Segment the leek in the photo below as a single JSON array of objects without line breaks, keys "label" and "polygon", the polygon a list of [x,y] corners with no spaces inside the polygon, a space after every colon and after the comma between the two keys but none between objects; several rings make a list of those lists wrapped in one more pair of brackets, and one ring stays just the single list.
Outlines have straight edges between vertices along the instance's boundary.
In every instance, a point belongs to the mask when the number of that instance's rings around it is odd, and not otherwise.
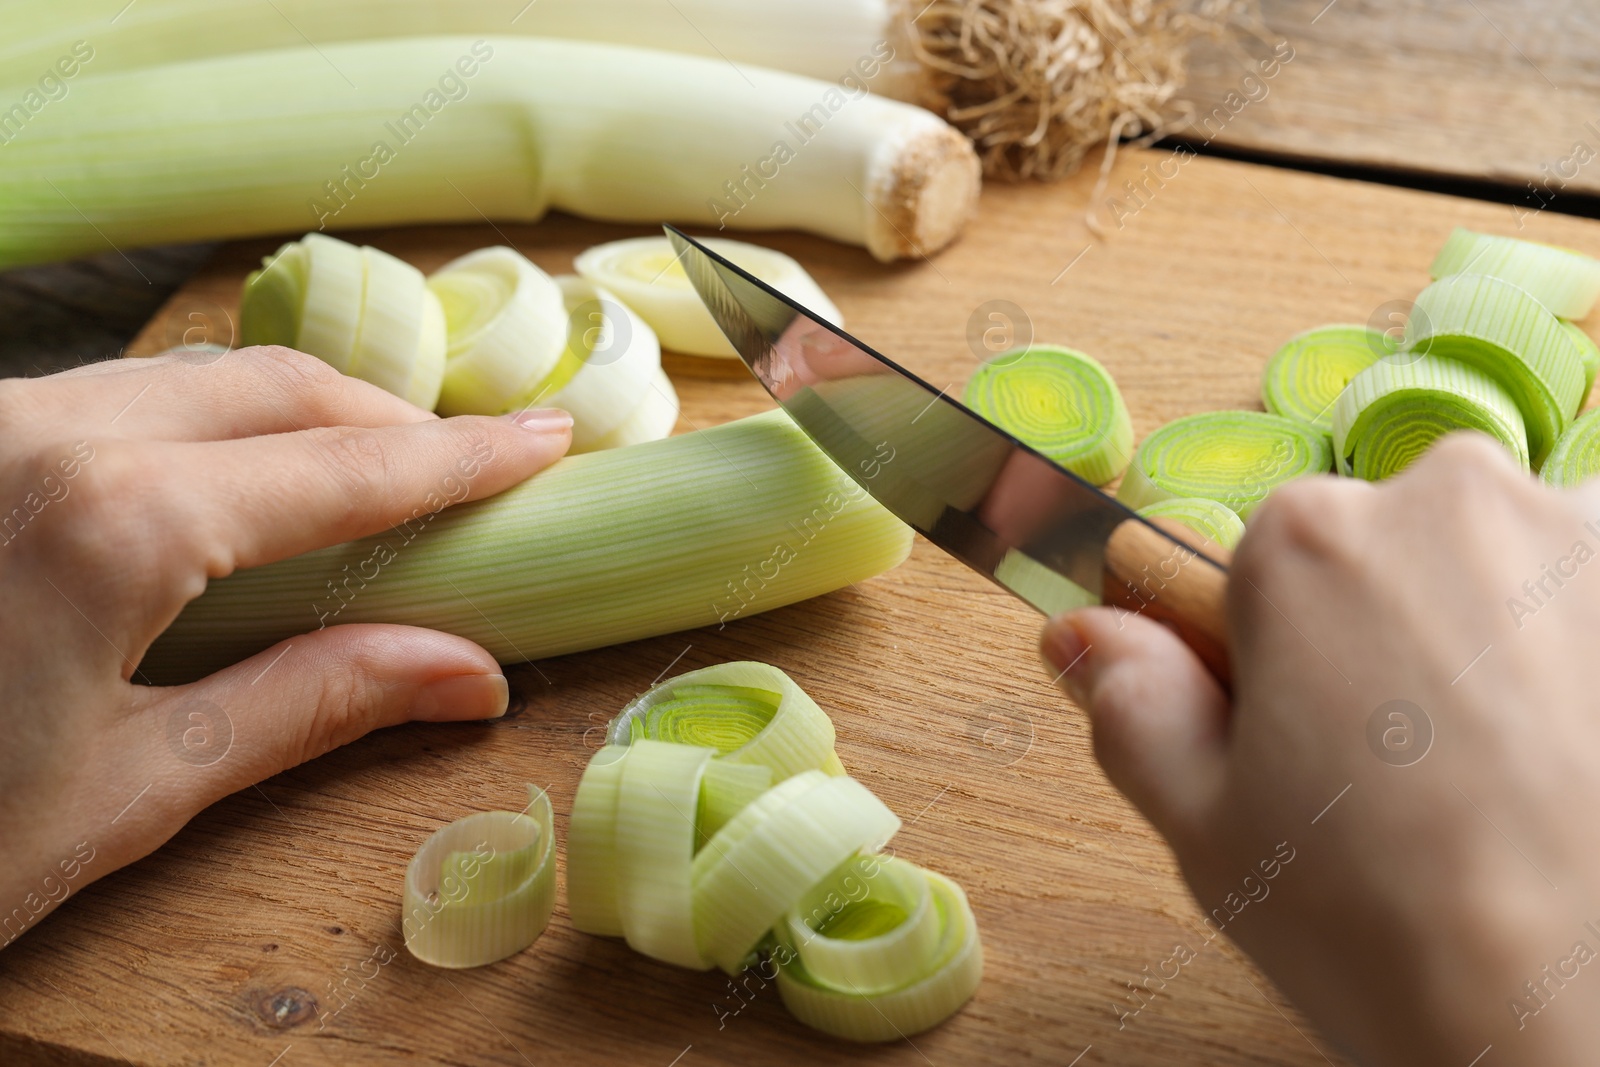
[{"label": "leek", "polygon": [[[1597,371],[1600,371],[1600,348],[1584,329],[1572,321],[1562,320],[1562,325],[1578,349],[1578,354],[1583,366],[1584,374],[1584,384],[1582,390],[1582,398],[1586,399],[1592,390]],[[1581,407],[1584,400],[1580,400]]]},{"label": "leek", "polygon": [[1526,425],[1529,456],[1537,467],[1581,404],[1584,369],[1578,347],[1560,321],[1525,291],[1505,281],[1484,275],[1458,274],[1432,284],[1419,295],[1407,326],[1405,352],[1451,358],[1470,365],[1495,379],[1514,400]]},{"label": "leek", "polygon": [[771,412],[697,432],[629,448],[571,457],[497,497],[436,513],[425,509],[393,531],[216,579],[157,641],[147,657],[146,670],[166,679],[198,677],[321,624],[386,621],[441,629],[476,641],[505,663],[541,658],[739,618],[845,587],[895,566],[909,554],[912,531],[855,486],[782,412]]},{"label": "leek", "polygon": [[1570,319],[1582,319],[1589,313],[1600,294],[1600,262],[1579,252],[1516,239],[1478,233],[1458,227],[1447,240],[1432,265],[1431,275],[1436,280],[1460,274],[1486,275],[1505,281],[1527,292],[1554,315]]},{"label": "leek", "polygon": [[[117,248],[317,228],[496,219],[533,221],[552,208],[605,221],[659,224],[663,220],[754,229],[798,228],[864,247],[884,261],[930,253],[951,242],[975,209],[980,167],[970,141],[929,111],[868,94],[849,100],[836,85],[723,61],[609,45],[525,38],[415,37],[248,53],[81,79],[51,120],[34,122],[0,151],[0,268]],[[743,191],[737,209],[721,198],[733,187]]]},{"label": "leek", "polygon": [[568,913],[574,927],[580,931],[603,936],[624,936],[618,901],[619,868],[617,859],[616,818],[620,786],[628,749],[606,745],[591,758],[580,781],[570,815],[567,848]]},{"label": "leek", "polygon": [[1231,550],[1236,548],[1245,531],[1244,523],[1235,512],[1217,501],[1201,498],[1175,497],[1139,508],[1137,513],[1148,519],[1170,519],[1199,533],[1221,547]]},{"label": "leek", "polygon": [[1366,327],[1347,325],[1323,326],[1297,335],[1284,344],[1268,362],[1262,376],[1262,398],[1267,411],[1303,422],[1325,433],[1331,433],[1334,403],[1351,380],[1381,357],[1393,353],[1398,345],[1385,334]]},{"label": "leek", "polygon": [[1546,483],[1560,487],[1575,487],[1600,474],[1600,408],[1583,415],[1572,423],[1558,440],[1541,469],[1541,476]]},{"label": "leek", "polygon": [[[665,348],[684,354],[728,358],[738,356],[693,288],[666,236],[653,236],[611,242],[587,249],[574,260],[576,272],[596,285],[613,292],[650,325]],[[706,237],[701,243],[831,324],[844,324],[838,309],[801,265],[787,255],[750,243]]]},{"label": "leek", "polygon": [[240,306],[240,340],[243,345],[281,345],[315,355],[343,373],[366,380],[424,408],[432,409],[438,400],[446,366],[446,318],[418,269],[375,248],[354,246],[320,234],[308,234],[302,241],[285,244],[246,280]]},{"label": "leek", "polygon": [[1132,425],[1126,404],[1112,377],[1100,363],[1079,351],[1052,345],[1035,345],[1000,353],[983,363],[965,387],[964,402],[974,411],[1089,482],[1102,486],[1126,469],[1133,446]]},{"label": "leek", "polygon": [[1334,449],[1340,473],[1374,481],[1394,475],[1419,458],[1437,438],[1456,430],[1477,430],[1498,440],[1526,471],[1530,465],[1526,425],[1512,397],[1494,378],[1462,362],[1424,355],[1408,363],[1380,362],[1358,376],[1338,399],[1334,419]]},{"label": "leek", "polygon": [[468,816],[437,831],[426,840],[407,867],[404,888],[402,928],[408,950],[421,961],[446,968],[474,967],[501,959],[529,946],[545,929],[552,915],[555,893],[554,834],[551,804],[545,791],[530,786],[530,805],[523,813],[492,811]]},{"label": "leek", "polygon": [[1275,414],[1220,410],[1183,417],[1159,428],[1141,443],[1117,493],[1118,499],[1136,510],[1171,499],[1198,497],[1218,501],[1247,521],[1252,511],[1276,486],[1297,478],[1330,471],[1333,458],[1328,438],[1305,424]]},{"label": "leek", "polygon": [[630,947],[653,958],[691,969],[707,969],[710,965],[697,947],[695,921],[696,891],[691,879],[702,778],[715,752],[711,749],[642,739],[629,746],[623,766],[616,807],[617,906],[623,932]]},{"label": "leek", "polygon": [[654,332],[642,319],[606,291],[574,275],[555,278],[569,318],[567,344],[561,360],[571,368],[570,377],[555,376],[516,399],[515,407],[529,407],[537,403],[566,409],[574,418],[572,454],[657,440],[671,434],[678,417],[677,395],[660,364],[660,347]]}]

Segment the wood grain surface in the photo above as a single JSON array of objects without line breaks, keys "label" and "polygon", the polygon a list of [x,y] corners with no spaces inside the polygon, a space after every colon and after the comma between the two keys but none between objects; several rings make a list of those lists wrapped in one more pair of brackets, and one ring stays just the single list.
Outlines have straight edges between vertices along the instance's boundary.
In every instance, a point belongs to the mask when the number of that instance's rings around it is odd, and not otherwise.
[{"label": "wood grain surface", "polygon": [[1186,96],[1196,102],[1202,121],[1234,94],[1236,107],[1182,135],[1223,148],[1302,159],[1319,165],[1343,164],[1453,178],[1496,180],[1528,196],[1522,206],[1530,211],[1547,202],[1572,211],[1572,201],[1600,193],[1600,6],[1588,0],[1260,0],[1268,39],[1290,41],[1295,55],[1278,76],[1253,89],[1244,80],[1267,49],[1206,46],[1196,52]]},{"label": "wood grain surface", "polygon": [[[904,567],[858,587],[716,630],[683,633],[515,668],[513,714],[491,725],[414,725],[387,730],[216,804],[152,857],[89,887],[0,956],[0,1062],[164,1064],[680,1064],[1324,1065],[1340,1057],[1229,943],[1205,939],[1168,849],[1096,768],[1085,718],[1053,688],[1034,651],[1040,619],[924,542]],[[563,835],[576,781],[606,719],[659,676],[734,658],[764,659],[789,671],[836,719],[843,762],[904,818],[899,853],[959,879],[969,891],[983,932],[988,974],[975,1000],[951,1022],[912,1041],[860,1049],[814,1035],[786,1016],[772,987],[675,970],[569,928],[563,895],[550,931],[527,952],[465,973],[428,969],[403,951],[398,910],[404,865],[417,844],[445,822],[480,809],[522,805],[525,781],[549,787]],[[1082,224],[1092,173],[1056,187],[990,188],[969,234],[937,260],[884,268],[860,251],[789,233],[766,238],[811,268],[857,333],[939,384],[958,390],[977,362],[969,336],[1003,300],[1015,306],[1019,332],[1080,347],[1102,359],[1122,385],[1140,435],[1179,415],[1210,408],[1255,407],[1263,359],[1293,332],[1328,321],[1361,321],[1422,288],[1433,252],[1456,223],[1506,231],[1504,207],[1202,158],[1187,163],[1101,243]],[[536,226],[425,228],[358,235],[427,269],[473,247],[508,241],[554,272],[585,245],[642,231],[554,217]],[[148,352],[193,328],[225,340],[241,277],[271,241],[228,247],[171,302],[136,346]],[[738,367],[673,358],[669,366],[685,403],[680,432],[764,409],[770,402]],[[1600,224],[1543,214],[1528,233],[1600,253]],[[1181,943],[1199,954],[1135,1016],[1129,984],[1160,968]],[[1163,152],[1124,154],[1115,181],[1160,170]],[[1316,848],[1312,808],[1296,848]]]}]

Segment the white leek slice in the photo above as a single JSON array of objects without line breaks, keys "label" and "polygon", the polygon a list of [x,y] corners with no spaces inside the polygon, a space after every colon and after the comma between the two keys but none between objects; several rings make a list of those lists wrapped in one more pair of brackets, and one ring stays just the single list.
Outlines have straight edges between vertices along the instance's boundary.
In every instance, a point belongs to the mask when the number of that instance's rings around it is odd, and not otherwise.
[{"label": "white leek slice", "polygon": [[452,261],[431,275],[426,285],[443,306],[448,335],[447,362],[438,407],[442,415],[479,414],[498,415],[525,405],[561,365],[568,338],[568,316],[560,287],[551,277],[515,250],[504,246],[481,249]]},{"label": "white leek slice", "polygon": [[652,377],[650,385],[639,405],[618,427],[607,434],[592,441],[585,451],[603,451],[667,439],[676,425],[680,409],[678,396],[665,371],[657,368]]},{"label": "white leek slice", "polygon": [[1273,414],[1242,411],[1216,411],[1187,416],[1164,425],[1147,437],[1140,445],[1118,491],[1118,499],[1135,510],[1176,497],[1199,497],[1219,501],[1247,522],[1252,511],[1277,485],[1304,476],[1328,472],[1333,465],[1329,438],[1305,424]]},{"label": "white leek slice", "polygon": [[604,746],[594,755],[585,769],[573,802],[567,836],[567,882],[568,912],[574,928],[589,934],[622,937],[624,932],[618,904],[619,867],[617,857],[616,832],[617,810],[623,769],[629,749],[621,746]]},{"label": "white leek slice", "polygon": [[[665,349],[685,354],[730,358],[738,356],[698,297],[666,237],[656,236],[614,241],[587,249],[575,259],[576,272],[615,294],[652,326]],[[701,243],[831,323],[842,326],[840,312],[801,265],[787,255],[751,243],[707,237]]]},{"label": "white leek slice", "polygon": [[[801,777],[813,783],[775,811],[758,801],[746,807],[694,857],[693,912],[697,945],[703,955],[731,974],[736,972],[771,927],[804,893],[856,852],[880,848],[900,827],[900,820],[856,779],[811,772]],[[784,789],[788,782],[767,793],[767,797]]]},{"label": "white leek slice", "polygon": [[567,345],[562,360],[575,368],[569,380],[551,393],[543,382],[539,391],[517,397],[512,407],[559,407],[573,415],[571,453],[668,437],[677,418],[676,395],[660,368],[660,343],[647,323],[607,291],[576,275],[556,276],[568,317]]},{"label": "white leek slice", "polygon": [[1175,497],[1139,508],[1137,513],[1146,518],[1164,518],[1173,520],[1201,534],[1216,544],[1231,550],[1236,548],[1245,531],[1244,523],[1231,509],[1216,501],[1203,498]]},{"label": "white leek slice", "polygon": [[778,944],[802,957],[807,972],[818,984],[844,992],[864,994],[883,993],[921,979],[936,955],[944,927],[924,872],[911,863],[891,857],[871,854],[853,857],[806,893],[773,930]]},{"label": "white leek slice", "polygon": [[743,809],[773,786],[773,771],[762,765],[734,763],[724,759],[713,759],[707,766],[703,777],[696,820],[697,848],[702,846]]},{"label": "white leek slice", "polygon": [[1492,276],[1523,289],[1554,315],[1570,319],[1582,319],[1589,313],[1600,294],[1600,261],[1570,250],[1507,237],[1477,233],[1463,228],[1455,228],[1432,265],[1431,275],[1436,280],[1459,274],[1472,274]]},{"label": "white leek slice", "polygon": [[524,813],[493,811],[470,815],[435,832],[426,840],[408,865],[405,879],[402,926],[408,950],[421,961],[446,968],[467,968],[493,962],[526,948],[546,929],[552,913],[555,895],[554,832],[550,798],[541,790],[530,786],[530,805]]},{"label": "white leek slice", "polygon": [[1475,430],[1489,435],[1504,445],[1525,470],[1530,466],[1526,425],[1513,398],[1494,378],[1463,362],[1424,355],[1410,362],[1378,362],[1356,377],[1337,402],[1334,415],[1334,450],[1340,473],[1370,480],[1391,477],[1419,458],[1439,437],[1456,430]]},{"label": "white leek slice", "polygon": [[1582,402],[1584,368],[1578,346],[1559,320],[1523,289],[1497,278],[1479,274],[1456,274],[1431,285],[1419,295],[1407,327],[1405,352],[1397,361],[1412,353],[1455,359],[1471,365],[1497,380],[1514,399],[1526,424],[1529,456],[1535,466],[1540,464]]},{"label": "white leek slice", "polygon": [[355,246],[317,232],[282,247],[247,278],[240,303],[240,333],[243,344],[282,344],[316,356],[341,372],[371,382],[418,406],[432,410],[438,398],[445,367],[445,321],[443,311],[418,269],[376,248]]},{"label": "white leek slice", "polygon": [[1595,409],[1581,416],[1571,424],[1559,439],[1541,469],[1541,476],[1546,483],[1554,486],[1571,487],[1581,484],[1600,474],[1600,409]]},{"label": "white leek slice", "polygon": [[1267,411],[1308,424],[1324,433],[1331,433],[1334,404],[1342,391],[1356,375],[1398,347],[1396,342],[1384,333],[1361,325],[1328,325],[1304,332],[1290,339],[1269,359],[1262,376],[1262,398]]},{"label": "white leek slice", "polygon": [[1133,432],[1128,410],[1117,385],[1102,364],[1083,353],[1056,345],[1037,345],[998,354],[981,365],[966,385],[964,402],[976,412],[1092,484],[1104,485],[1126,469],[1133,449]]},{"label": "white leek slice", "polygon": [[769,767],[777,782],[808,770],[823,768],[834,754],[835,730],[829,717],[785,672],[768,664],[751,661],[736,661],[698,669],[656,685],[628,704],[610,724],[608,743],[623,746],[636,736],[713,748],[724,761]]},{"label": "white leek slice", "polygon": [[807,942],[800,942],[792,959],[782,965],[778,977],[779,993],[786,1007],[799,1020],[816,1029],[847,1040],[873,1042],[898,1040],[925,1031],[945,1020],[969,1000],[982,981],[983,953],[975,917],[964,892],[952,881],[928,870],[922,872],[929,886],[940,925],[939,941],[924,971],[897,988],[882,993],[846,992],[822,984],[808,969]]},{"label": "white leek slice", "polygon": [[615,834],[618,877],[617,898],[619,915],[626,940],[635,950],[659,960],[692,969],[708,969],[711,965],[696,946],[691,870],[696,844],[696,822],[702,777],[714,749],[644,740],[631,745],[623,767],[618,795]]}]

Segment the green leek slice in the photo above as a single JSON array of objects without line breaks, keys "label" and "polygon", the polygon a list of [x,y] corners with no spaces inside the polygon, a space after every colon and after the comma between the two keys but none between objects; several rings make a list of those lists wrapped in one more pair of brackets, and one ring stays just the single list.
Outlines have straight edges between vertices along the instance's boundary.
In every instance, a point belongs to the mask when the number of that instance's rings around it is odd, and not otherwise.
[{"label": "green leek slice", "polygon": [[1600,474],[1600,408],[1584,414],[1572,423],[1558,440],[1541,469],[1543,481],[1553,486],[1568,487],[1576,486]]},{"label": "green leek slice", "polygon": [[1584,384],[1579,408],[1592,390],[1597,371],[1600,371],[1600,348],[1584,329],[1572,321],[1562,320],[1562,324],[1577,347],[1579,356],[1584,368]]},{"label": "green leek slice", "polygon": [[1241,411],[1215,411],[1182,417],[1159,428],[1141,443],[1118,491],[1118,499],[1136,510],[1173,498],[1199,497],[1220,502],[1245,520],[1275,487],[1293,479],[1328,472],[1333,465],[1329,439],[1307,425],[1275,414]]},{"label": "green leek slice", "polygon": [[1382,361],[1360,374],[1338,400],[1334,420],[1335,453],[1340,473],[1370,480],[1386,479],[1413,463],[1440,437],[1455,430],[1477,430],[1501,442],[1525,470],[1530,464],[1526,426],[1513,397],[1493,378],[1465,362],[1422,355],[1407,363]]},{"label": "green leek slice", "polygon": [[[738,356],[696,293],[665,235],[614,241],[587,249],[574,260],[578,274],[615,294],[654,329],[663,348],[684,354],[728,358]],[[791,257],[756,244],[719,238],[704,238],[701,243],[829,322],[842,326],[842,316],[812,277]]]},{"label": "green leek slice", "polygon": [[616,821],[622,774],[629,748],[618,746],[604,746],[591,758],[579,783],[570,814],[567,844],[567,880],[568,912],[574,928],[595,935],[621,937],[624,933],[618,902],[619,867],[617,858]]},{"label": "green leek slice", "polygon": [[501,246],[481,249],[451,261],[428,278],[427,284],[442,306],[447,325],[448,343],[444,382],[437,407],[442,415],[479,414],[498,415],[525,405],[559,369],[568,370],[562,358],[567,349],[568,315],[561,288],[550,276],[513,249]]},{"label": "green leek slice", "polygon": [[1511,283],[1485,275],[1457,274],[1435,283],[1420,293],[1408,323],[1405,349],[1407,354],[1423,354],[1460,360],[1495,378],[1514,399],[1526,423],[1529,455],[1535,467],[1542,461],[1581,403],[1584,369],[1578,346],[1558,319],[1529,294]]},{"label": "green leek slice", "polygon": [[432,409],[438,399],[445,369],[446,323],[444,312],[417,268],[373,247],[358,247],[316,232],[282,247],[247,278],[240,302],[240,338],[245,345],[284,345],[316,356],[343,373],[366,380],[421,407]]},{"label": "green leek slice", "polygon": [[[793,777],[745,808],[693,858],[693,906],[696,941],[702,954],[729,973],[736,973],[772,926],[811,888],[852,855],[879,848],[900,828],[900,820],[855,778],[827,776],[815,771]],[[784,789],[795,780],[805,783],[806,788]],[[763,803],[776,794],[788,803]]]},{"label": "green leek slice", "polygon": [[618,912],[627,944],[647,956],[687,968],[706,969],[710,966],[696,947],[691,866],[696,844],[696,824],[703,772],[715,753],[713,749],[643,740],[630,745],[618,790],[615,831]]},{"label": "green leek slice", "polygon": [[1177,497],[1161,501],[1138,509],[1138,514],[1146,518],[1168,518],[1198,532],[1218,545],[1231,550],[1236,548],[1245,531],[1244,523],[1238,515],[1221,503],[1210,499]]},{"label": "green leek slice", "polygon": [[761,765],[734,763],[724,759],[714,759],[707,765],[702,781],[696,818],[696,833],[697,849],[706,843],[742,810],[773,786],[774,775],[770,768]]},{"label": "green leek slice", "polygon": [[658,684],[628,704],[610,724],[608,740],[613,745],[629,744],[637,729],[644,738],[710,747],[725,761],[768,767],[777,782],[808,770],[823,768],[834,753],[835,734],[830,718],[787,674],[775,667],[754,661],[738,661],[702,668]]},{"label": "green leek slice", "polygon": [[777,944],[803,958],[807,972],[819,984],[839,991],[866,994],[884,993],[920,978],[937,951],[942,933],[939,911],[924,871],[909,862],[887,856],[867,855],[853,857],[806,893],[773,930]]},{"label": "green leek slice", "polygon": [[798,944],[792,958],[780,967],[778,979],[779,994],[788,1010],[805,1024],[846,1040],[873,1042],[893,1041],[926,1031],[955,1013],[975,992],[983,976],[983,953],[975,917],[964,892],[952,881],[931,871],[924,871],[936,911],[941,935],[925,968],[910,981],[886,992],[874,993],[841,991],[822,982],[809,970],[808,947],[820,944],[820,938]]},{"label": "green leek slice", "polygon": [[1570,250],[1512,238],[1478,233],[1462,228],[1455,228],[1432,264],[1431,276],[1436,280],[1459,274],[1472,274],[1492,276],[1523,289],[1553,314],[1562,318],[1581,319],[1589,313],[1600,294],[1600,261]]},{"label": "green leek slice", "polygon": [[1133,445],[1133,429],[1126,404],[1112,377],[1098,361],[1073,349],[1052,345],[1035,345],[998,354],[981,365],[967,384],[963,402],[979,414],[1089,482],[1103,486],[1127,468]]},{"label": "green leek slice", "polygon": [[522,814],[495,810],[468,816],[436,831],[421,846],[407,867],[404,890],[402,928],[408,950],[421,961],[445,968],[474,967],[501,959],[529,946],[548,926],[555,900],[554,830],[550,800],[542,790],[530,786],[530,805]]},{"label": "green leek slice", "polygon": [[1267,361],[1262,380],[1262,398],[1267,411],[1310,425],[1324,433],[1331,433],[1333,407],[1339,395],[1355,376],[1398,347],[1396,342],[1380,331],[1356,325],[1328,325],[1304,332],[1290,339]]}]

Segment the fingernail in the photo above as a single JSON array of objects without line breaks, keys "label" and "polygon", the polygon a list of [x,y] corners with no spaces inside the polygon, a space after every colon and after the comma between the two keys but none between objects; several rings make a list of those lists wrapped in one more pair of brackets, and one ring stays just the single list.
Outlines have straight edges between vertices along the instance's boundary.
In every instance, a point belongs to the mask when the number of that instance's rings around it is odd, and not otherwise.
[{"label": "fingernail", "polygon": [[554,434],[570,430],[574,422],[573,418],[567,411],[557,408],[545,408],[514,412],[504,416],[515,424],[525,429],[538,433]]},{"label": "fingernail", "polygon": [[499,717],[507,711],[509,699],[509,687],[506,678],[498,673],[477,675],[456,675],[437,680],[422,687],[414,700],[412,712],[414,720],[435,722],[472,720]]},{"label": "fingernail", "polygon": [[1081,702],[1081,672],[1077,669],[1088,646],[1076,628],[1065,618],[1055,618],[1047,625],[1041,644],[1041,650],[1057,681],[1075,701]]}]

